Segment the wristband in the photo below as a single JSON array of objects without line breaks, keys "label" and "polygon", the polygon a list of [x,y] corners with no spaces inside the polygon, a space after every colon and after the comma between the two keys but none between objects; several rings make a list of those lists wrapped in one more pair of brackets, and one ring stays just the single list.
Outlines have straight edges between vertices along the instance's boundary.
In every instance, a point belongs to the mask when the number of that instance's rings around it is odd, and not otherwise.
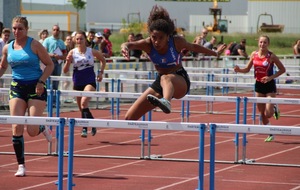
[{"label": "wristband", "polygon": [[40,80],[38,80],[38,83],[40,83],[44,85],[46,85],[44,81]]}]

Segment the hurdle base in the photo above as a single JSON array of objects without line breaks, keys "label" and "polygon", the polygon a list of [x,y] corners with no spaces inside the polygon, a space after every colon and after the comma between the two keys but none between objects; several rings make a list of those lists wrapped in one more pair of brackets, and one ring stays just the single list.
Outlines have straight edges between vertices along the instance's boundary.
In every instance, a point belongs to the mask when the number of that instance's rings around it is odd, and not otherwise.
[{"label": "hurdle base", "polygon": [[149,156],[145,156],[144,159],[152,160],[153,159],[163,158],[163,156],[161,155],[152,154],[152,156],[151,154],[149,158]]},{"label": "hurdle base", "polygon": [[245,160],[240,160],[237,162],[235,163],[240,164],[251,164],[257,161],[254,160],[256,159],[247,159]]}]

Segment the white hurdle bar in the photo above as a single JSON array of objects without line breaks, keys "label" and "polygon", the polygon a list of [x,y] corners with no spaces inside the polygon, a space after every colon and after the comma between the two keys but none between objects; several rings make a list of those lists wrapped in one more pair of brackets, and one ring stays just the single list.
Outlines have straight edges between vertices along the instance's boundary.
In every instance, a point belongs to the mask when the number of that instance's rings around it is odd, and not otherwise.
[{"label": "white hurdle bar", "polygon": [[[275,98],[253,97],[243,97],[221,96],[187,95],[179,100],[184,101],[194,101],[225,102],[229,102],[236,103],[236,124],[240,123],[239,119],[240,115],[240,102],[243,98],[244,107],[243,116],[244,117],[243,121],[245,125],[247,122],[247,103],[264,103],[281,104],[300,105],[300,99]],[[81,95],[79,96],[95,97],[122,98],[129,98],[134,99],[140,97],[141,93],[129,93],[107,92],[89,92],[67,91],[63,91],[60,93],[67,95],[76,96]],[[239,139],[239,135],[237,132],[235,139],[236,153],[235,158],[235,162],[238,162],[238,155]],[[244,133],[243,142],[243,161],[246,156],[246,136]],[[114,104],[112,104],[111,113],[114,114]],[[189,108],[187,104],[187,108],[186,112],[188,118],[189,114]],[[185,111],[183,107],[181,115],[184,115]],[[255,113],[253,113],[252,117],[255,121]],[[150,158],[150,150],[148,150],[148,155]],[[119,109],[120,104],[117,104],[117,109]]]},{"label": "white hurdle bar", "polygon": [[57,189],[59,190],[63,190],[63,168],[64,162],[63,164],[64,152],[64,128],[66,119],[64,118],[46,117],[16,116],[4,116],[0,115],[0,123],[3,124],[12,124],[33,125],[47,125],[51,126],[54,125],[59,126],[58,151],[58,180],[55,184],[57,185]]},{"label": "white hurdle bar", "polygon": [[88,127],[105,128],[138,129],[143,130],[147,129],[148,130],[161,130],[190,131],[199,132],[199,157],[198,164],[199,162],[198,187],[199,190],[203,190],[204,184],[204,135],[206,131],[206,124],[196,123],[185,123],[167,122],[145,121],[118,120],[94,119],[85,119],[78,118],[74,119],[69,119],[69,141],[68,146],[69,144],[68,157],[68,176],[67,189],[72,190],[72,187],[76,184],[73,184],[73,170],[74,148],[74,128],[83,126]]},{"label": "white hurdle bar", "polygon": [[[235,124],[219,123],[211,123],[210,125],[209,123],[210,141],[210,183],[209,188],[210,190],[214,190],[215,180],[215,153],[216,151],[215,146],[216,142],[215,138],[217,132],[224,133],[241,133],[264,134],[285,135],[289,135],[300,136],[300,127],[282,126],[274,126],[270,125],[266,126],[256,125]],[[289,166],[294,167],[300,167],[300,165],[284,164],[270,164],[264,163],[263,165]],[[255,165],[256,163],[251,162],[247,162],[243,164],[251,164]]]}]

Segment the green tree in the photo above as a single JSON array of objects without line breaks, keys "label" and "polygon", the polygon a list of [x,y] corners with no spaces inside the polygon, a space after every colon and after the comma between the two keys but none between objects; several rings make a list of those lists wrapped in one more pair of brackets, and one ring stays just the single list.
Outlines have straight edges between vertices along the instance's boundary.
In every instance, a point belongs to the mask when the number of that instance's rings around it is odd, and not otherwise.
[{"label": "green tree", "polygon": [[77,18],[76,23],[77,21],[76,26],[77,30],[79,30],[79,12],[80,10],[85,8],[86,2],[82,0],[69,0],[69,2],[71,2],[74,8],[75,8],[77,12],[77,16],[76,20]]}]

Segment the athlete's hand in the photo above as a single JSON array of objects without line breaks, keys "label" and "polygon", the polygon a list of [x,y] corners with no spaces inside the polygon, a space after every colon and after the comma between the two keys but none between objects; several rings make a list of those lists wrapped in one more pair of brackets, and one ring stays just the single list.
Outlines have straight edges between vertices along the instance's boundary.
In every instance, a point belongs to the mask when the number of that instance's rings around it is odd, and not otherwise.
[{"label": "athlete's hand", "polygon": [[129,50],[127,46],[126,45],[122,45],[121,48],[121,52],[124,57],[128,60],[130,59]]},{"label": "athlete's hand", "polygon": [[234,66],[234,72],[239,72],[240,70],[239,66],[235,65],[237,66]]},{"label": "athlete's hand", "polygon": [[39,97],[40,96],[43,94],[44,90],[44,85],[41,83],[37,83],[36,88],[36,93]]},{"label": "athlete's hand", "polygon": [[271,81],[273,79],[268,76],[266,76],[262,78],[261,81],[262,83],[266,83]]},{"label": "athlete's hand", "polygon": [[217,49],[218,57],[223,53],[227,46],[225,43],[220,45],[219,45]]}]

